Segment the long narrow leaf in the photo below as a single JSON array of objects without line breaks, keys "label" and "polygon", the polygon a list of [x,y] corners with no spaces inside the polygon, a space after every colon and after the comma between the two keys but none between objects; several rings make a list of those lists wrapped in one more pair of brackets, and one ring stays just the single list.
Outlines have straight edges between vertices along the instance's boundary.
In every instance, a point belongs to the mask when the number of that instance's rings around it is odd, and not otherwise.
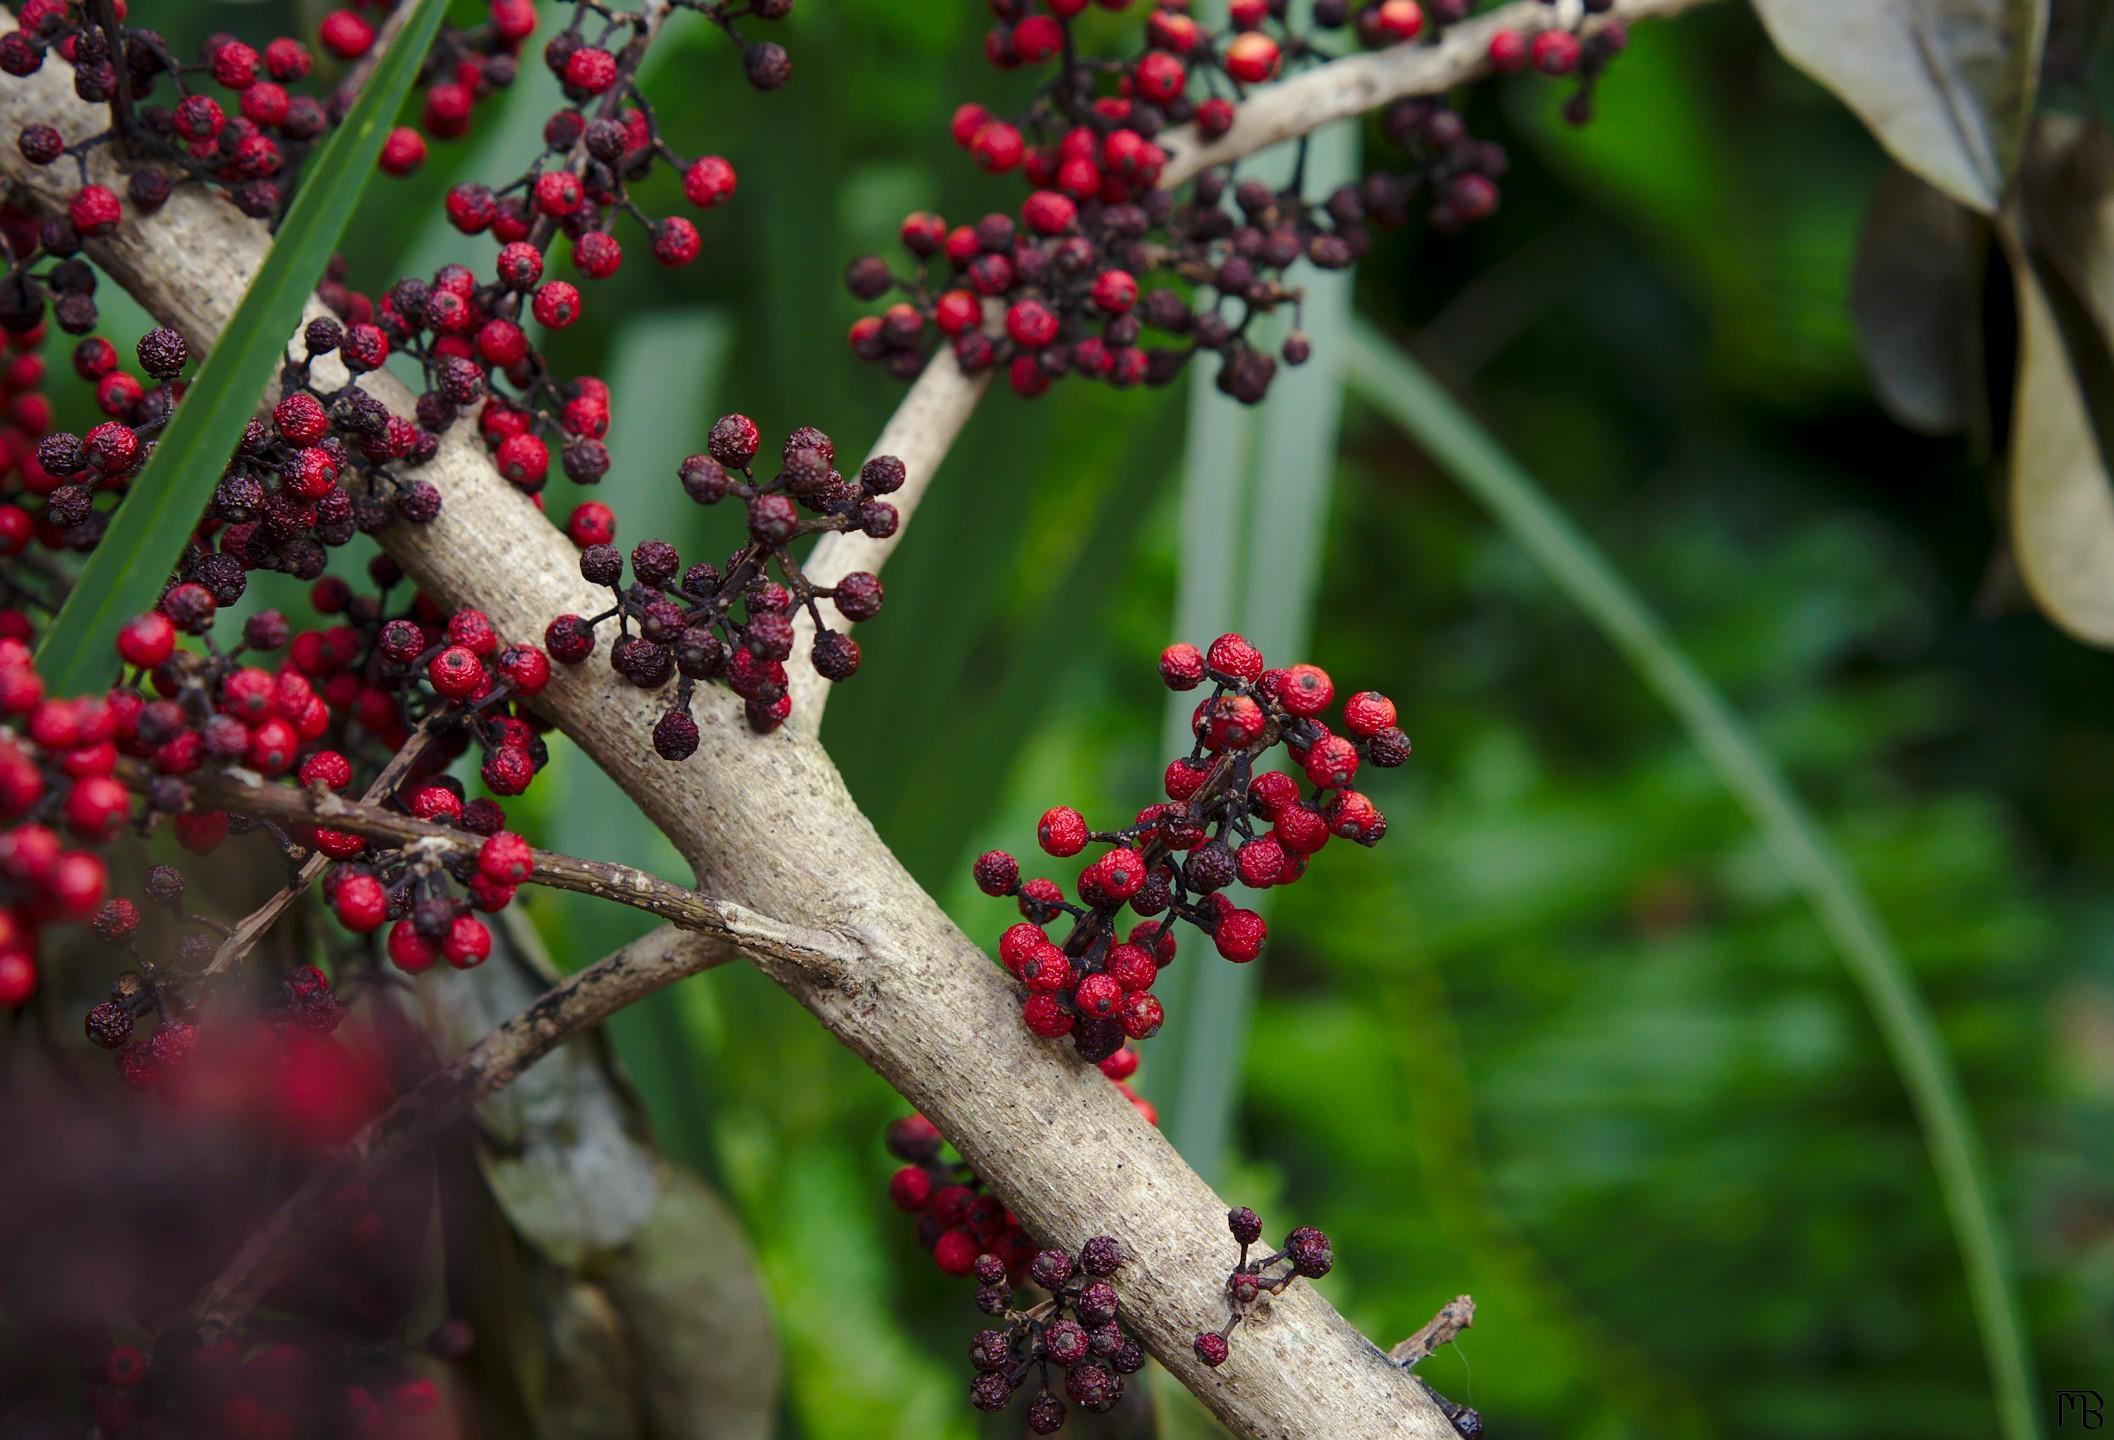
[{"label": "long narrow leaf", "polygon": [[52,694],[73,695],[100,688],[117,672],[113,646],[119,629],[131,618],[152,608],[283,355],[282,351],[376,168],[382,146],[445,12],[446,0],[417,0],[419,7],[386,52],[345,120],[311,162],[262,266],[108,527],[38,650],[38,666]]},{"label": "long narrow leaf", "polygon": [[1674,644],[1663,622],[1509,455],[1424,371],[1376,332],[1360,324],[1353,331],[1345,362],[1352,389],[1392,420],[1493,515],[1628,661],[1647,686],[1674,712],[1719,778],[1749,814],[1841,956],[1864,998],[1919,1120],[1953,1228],[2007,1440],[2035,1440],[2039,1433],[2031,1358],[1982,1147],[1961,1086],[1920,992],[1859,881],[1773,761],[1714,687]]},{"label": "long narrow leaf", "polygon": [[[1202,645],[1222,630],[1239,630],[1277,664],[1304,659],[1319,576],[1343,393],[1339,346],[1352,308],[1350,274],[1317,272],[1308,278],[1302,319],[1315,353],[1304,367],[1280,371],[1263,405],[1252,409],[1217,394],[1207,366],[1194,374],[1183,506],[1182,545],[1174,637]],[[1255,994],[1261,977],[1258,963],[1173,967],[1160,984],[1170,1018],[1155,1043],[1148,1091],[1159,1106],[1168,1136],[1206,1179],[1216,1179],[1228,1154]],[[1343,123],[1310,138],[1303,168],[1306,194],[1323,196],[1358,173],[1359,130]],[[1187,749],[1191,703],[1172,696],[1164,723],[1165,754]],[[1267,893],[1248,902],[1267,914]],[[1239,566],[1227,563],[1229,553],[1245,557]]]}]

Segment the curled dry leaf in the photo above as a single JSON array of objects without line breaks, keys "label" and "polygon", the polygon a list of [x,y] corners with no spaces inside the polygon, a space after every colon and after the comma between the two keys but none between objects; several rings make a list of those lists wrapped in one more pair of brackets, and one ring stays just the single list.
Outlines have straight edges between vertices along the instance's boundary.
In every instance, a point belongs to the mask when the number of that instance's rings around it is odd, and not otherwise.
[{"label": "curled dry leaf", "polygon": [[1979,329],[1982,270],[1986,242],[1974,214],[1906,170],[1894,167],[1881,180],[1865,219],[1851,280],[1850,300],[1864,361],[1876,394],[1891,415],[1908,427],[1932,435],[1967,429],[1982,404]]},{"label": "curled dry leaf", "polygon": [[1757,10],[1781,54],[1843,100],[1902,165],[1960,203],[1985,214],[1996,213],[2023,154],[2047,24],[2045,0],[1755,0]]},{"label": "curled dry leaf", "polygon": [[2043,122],[2026,175],[2026,204],[2005,214],[1999,230],[2014,282],[2020,330],[2010,449],[2010,526],[2020,574],[2037,602],[2056,623],[2088,643],[2114,649],[2114,469],[2110,469],[2108,443],[2108,407],[2114,357],[2114,141],[2096,126]]}]

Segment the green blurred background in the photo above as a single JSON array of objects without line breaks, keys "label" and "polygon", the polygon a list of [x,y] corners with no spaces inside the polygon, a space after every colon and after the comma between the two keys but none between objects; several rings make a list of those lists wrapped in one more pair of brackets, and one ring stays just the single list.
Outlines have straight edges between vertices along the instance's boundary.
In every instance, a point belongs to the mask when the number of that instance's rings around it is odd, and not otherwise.
[{"label": "green blurred background", "polygon": [[[833,700],[824,736],[885,838],[973,935],[993,940],[1010,915],[967,884],[967,860],[986,846],[1031,849],[1034,817],[1056,802],[1107,818],[1156,799],[1167,707],[1152,664],[1161,645],[1241,624],[1279,661],[1307,658],[1397,699],[1418,755],[1370,787],[1393,827],[1375,852],[1333,847],[1275,906],[1264,964],[1177,1001],[1138,1078],[1195,1164],[1275,1225],[1324,1225],[1341,1260],[1321,1288],[1384,1345],[1465,1289],[1481,1304],[1477,1327],[1423,1372],[1506,1436],[1990,1436],[1996,1422],[1957,1254],[1903,1089],[1833,948],[1686,734],[1505,533],[1319,362],[1251,422],[1197,387],[1123,394],[1072,383],[1033,403],[994,390],[957,446],[887,575],[888,609],[861,633],[868,664]],[[2114,1383],[2114,922],[2106,665],[2030,612],[1994,553],[1991,463],[1968,444],[1912,436],[1876,408],[1848,321],[1847,274],[1882,157],[1850,115],[1776,59],[1743,6],[1639,28],[1580,132],[1560,121],[1561,87],[1527,78],[1481,88],[1466,113],[1514,156],[1500,216],[1460,238],[1389,236],[1309,321],[1325,356],[1354,308],[1450,385],[1668,620],[1680,645],[1741,711],[1843,848],[1928,996],[1984,1134],[2047,1388]],[[556,345],[558,366],[611,382],[620,539],[662,535],[701,555],[733,547],[735,518],[689,507],[672,477],[718,413],[742,409],[773,435],[812,422],[862,454],[900,389],[847,351],[841,268],[918,207],[969,218],[1017,198],[967,165],[945,128],[961,99],[1017,104],[1020,84],[981,62],[981,5],[804,3],[784,28],[795,80],[758,97],[709,25],[680,17],[646,77],[674,144],[734,160],[740,193],[703,223],[706,259],[675,274],[635,258]],[[880,1129],[902,1102],[763,978],[730,966],[623,1015],[614,1033],[663,1146],[724,1189],[758,1250],[788,1358],[783,1433],[814,1437],[966,1435],[967,1290],[935,1272],[885,1198]],[[534,150],[556,86],[532,58],[520,84],[406,184],[376,186],[352,279],[368,286],[487,249],[438,224],[438,192],[456,177],[512,175]],[[677,858],[583,759],[566,747],[527,801],[544,844],[680,873]],[[563,965],[585,964],[642,924],[571,896],[538,893],[530,910]],[[166,28],[277,33],[321,12],[280,4],[184,6]],[[1317,169],[1388,158],[1382,140],[1345,130],[1317,146]],[[1156,1388],[1170,1430],[1204,1433],[1185,1397]],[[579,496],[562,478],[548,497],[561,518]]]}]

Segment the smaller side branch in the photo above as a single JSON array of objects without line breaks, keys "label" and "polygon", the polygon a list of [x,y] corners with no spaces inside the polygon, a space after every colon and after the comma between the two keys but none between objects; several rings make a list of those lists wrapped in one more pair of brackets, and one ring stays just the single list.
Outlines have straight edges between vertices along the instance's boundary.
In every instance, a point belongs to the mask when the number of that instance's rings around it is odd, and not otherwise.
[{"label": "smaller side branch", "polygon": [[[950,350],[942,349],[927,366],[902,400],[874,444],[871,455],[891,455],[904,462],[906,483],[888,498],[899,513],[898,529],[887,539],[874,539],[856,530],[827,533],[819,540],[801,568],[809,581],[821,589],[835,586],[847,575],[861,571],[878,573],[902,538],[933,477],[992,380],[990,371],[974,377],[963,375]],[[817,732],[831,687],[807,660],[814,637],[813,617],[804,611],[795,618],[794,661],[787,666],[793,703],[790,724],[810,734]]]},{"label": "smaller side branch", "polygon": [[1389,1352],[1389,1360],[1405,1368],[1411,1368],[1447,1344],[1451,1343],[1465,1330],[1472,1327],[1476,1311],[1475,1302],[1471,1296],[1463,1294],[1446,1303],[1434,1316],[1414,1333],[1397,1344]]},{"label": "smaller side branch", "polygon": [[[1514,3],[1447,27],[1435,43],[1399,45],[1337,59],[1254,92],[1236,106],[1234,124],[1223,135],[1206,143],[1190,125],[1170,132],[1157,141],[1170,155],[1159,184],[1170,189],[1204,171],[1407,97],[1437,94],[1490,72],[1490,38],[1502,29],[1532,35],[1545,30],[1578,26],[1583,12],[1577,0],[1518,0]],[[1707,0],[1620,0],[1604,15],[1583,18],[1584,33],[1589,35],[1609,26],[1676,15]]]},{"label": "smaller side branch", "polygon": [[331,1196],[353,1176],[382,1168],[434,1136],[563,1044],[633,1002],[680,979],[735,959],[739,949],[728,941],[663,926],[562,981],[449,1064],[429,1075],[320,1167],[248,1239],[222,1274],[194,1301],[187,1318],[197,1329],[216,1333],[245,1316],[298,1252],[299,1241],[330,1208]]},{"label": "smaller side branch", "polygon": [[[208,976],[220,974],[240,963],[275,922],[319,878],[329,862],[327,856],[312,852],[287,885],[238,923],[220,945],[203,973]],[[423,724],[391,758],[362,796],[363,804],[376,805],[386,800],[432,742],[432,729],[430,723]],[[398,14],[411,8],[405,5]]]},{"label": "smaller side branch", "polygon": [[[732,902],[713,898],[633,867],[533,848],[529,883],[595,896],[661,916],[677,928],[718,939],[747,953],[767,970],[796,970],[811,983],[840,987],[863,952],[852,940],[831,932],[783,922]],[[421,850],[444,859],[477,856],[485,838],[327,792],[274,783],[239,767],[188,776],[192,804],[299,828],[324,827]],[[137,791],[157,779],[135,760],[120,761],[118,776]],[[11,742],[34,754],[34,744],[10,735]]]}]

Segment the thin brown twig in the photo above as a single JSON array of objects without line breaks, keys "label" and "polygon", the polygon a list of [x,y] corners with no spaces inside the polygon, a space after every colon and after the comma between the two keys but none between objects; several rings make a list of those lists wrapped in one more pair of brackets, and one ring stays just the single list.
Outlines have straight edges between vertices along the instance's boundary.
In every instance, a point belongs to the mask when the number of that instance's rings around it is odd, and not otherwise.
[{"label": "thin brown twig", "polygon": [[1399,1342],[1388,1352],[1390,1360],[1405,1368],[1413,1367],[1445,1345],[1453,1342],[1465,1330],[1473,1326],[1477,1306],[1471,1295],[1462,1294],[1447,1302],[1432,1318],[1410,1336]]},{"label": "thin brown twig", "polygon": [[[194,807],[228,812],[298,827],[322,827],[386,841],[442,859],[478,855],[485,837],[330,793],[268,781],[250,771],[231,768],[194,775],[188,781]],[[533,848],[531,873],[526,882],[598,897],[656,914],[677,926],[744,943],[745,927],[760,918],[742,907],[723,902],[634,867]],[[138,787],[151,778],[136,762],[120,762],[119,777]]]},{"label": "thin brown twig", "polygon": [[[327,855],[311,852],[288,884],[235,925],[202,973],[206,976],[221,974],[239,963],[278,919],[319,878],[329,862]],[[404,746],[395,753],[362,796],[363,804],[379,805],[391,795],[399,782],[426,752],[434,736],[430,720],[414,731]]]}]

